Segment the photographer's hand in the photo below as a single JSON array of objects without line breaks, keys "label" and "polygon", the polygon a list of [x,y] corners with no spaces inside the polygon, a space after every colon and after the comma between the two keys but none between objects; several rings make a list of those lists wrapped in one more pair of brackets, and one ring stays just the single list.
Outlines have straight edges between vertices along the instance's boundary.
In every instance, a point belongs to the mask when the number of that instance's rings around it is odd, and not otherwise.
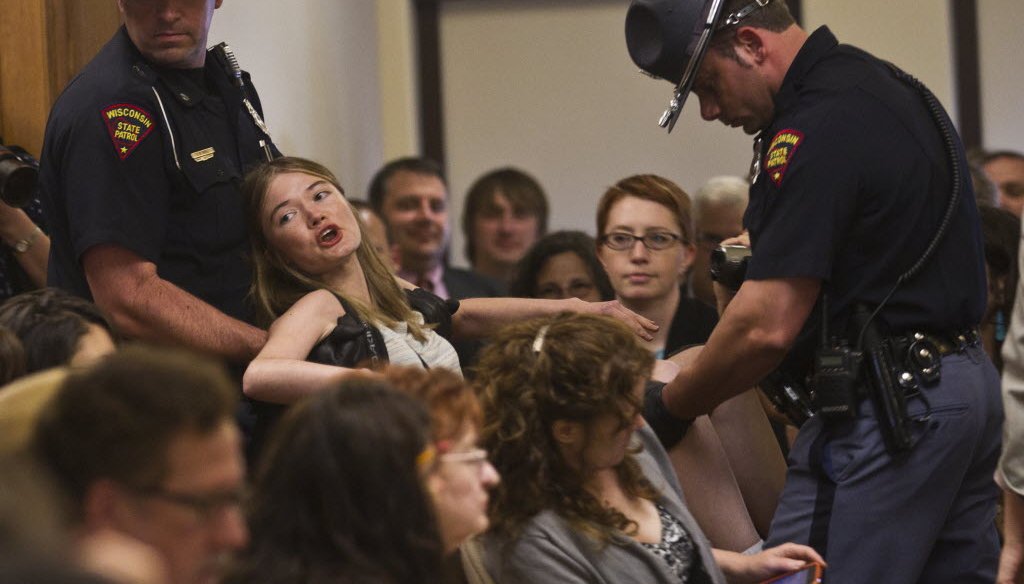
[{"label": "photographer's hand", "polygon": [[[720,318],[736,293],[736,291],[724,286],[716,281],[712,281],[716,303],[716,307]],[[740,235],[723,240],[720,245],[725,246],[741,246],[749,248],[750,244],[749,233],[744,230]]]},{"label": "photographer's hand", "polygon": [[720,244],[724,246],[729,245],[734,245],[747,247],[751,247],[751,245],[748,231],[743,231],[740,235],[723,240]]}]

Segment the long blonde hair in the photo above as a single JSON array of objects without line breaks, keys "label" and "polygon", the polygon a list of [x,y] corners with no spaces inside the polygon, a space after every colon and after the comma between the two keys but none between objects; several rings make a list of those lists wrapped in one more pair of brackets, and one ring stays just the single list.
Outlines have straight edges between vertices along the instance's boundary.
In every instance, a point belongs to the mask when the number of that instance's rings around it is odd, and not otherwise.
[{"label": "long blonde hair", "polygon": [[358,213],[353,212],[363,238],[355,254],[364,274],[371,300],[369,305],[298,270],[283,259],[278,250],[270,246],[265,235],[262,214],[265,199],[271,183],[279,175],[290,173],[302,173],[327,181],[344,194],[344,190],[336,176],[321,164],[299,157],[283,157],[259,165],[247,174],[241,188],[246,206],[246,213],[250,236],[254,276],[250,294],[256,302],[257,315],[260,323],[267,326],[305,295],[319,289],[327,289],[345,300],[364,318],[392,327],[401,322],[406,322],[412,335],[419,340],[423,340],[426,327],[419,324],[404,292],[373,247],[367,243],[365,226]]}]

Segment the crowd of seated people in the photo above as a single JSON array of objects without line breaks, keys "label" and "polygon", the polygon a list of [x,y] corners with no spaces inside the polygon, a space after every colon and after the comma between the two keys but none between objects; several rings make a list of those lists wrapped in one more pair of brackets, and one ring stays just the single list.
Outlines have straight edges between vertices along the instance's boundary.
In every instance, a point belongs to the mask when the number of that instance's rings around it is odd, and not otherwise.
[{"label": "crowd of seated people", "polygon": [[[242,185],[255,274],[250,296],[269,339],[239,380],[199,355],[122,344],[122,338],[93,303],[50,287],[13,297],[0,306],[0,376],[0,429],[3,456],[27,457],[37,466],[44,504],[55,510],[54,526],[38,530],[71,576],[128,584],[287,582],[758,582],[822,558],[810,548],[793,544],[762,549],[786,469],[760,399],[754,389],[689,422],[661,419],[651,405],[659,387],[695,358],[716,323],[715,308],[693,297],[690,272],[700,241],[687,192],[665,177],[636,174],[608,188],[596,205],[596,238],[576,230],[546,234],[546,213],[535,218],[537,239],[517,263],[507,297],[444,298],[402,276],[399,227],[347,197],[341,182],[330,170],[312,161],[284,156],[252,170]],[[1013,296],[1019,227],[1004,210],[983,209],[988,263],[992,354],[996,356]],[[478,362],[463,363],[450,342],[457,339],[489,340]],[[241,434],[235,420],[239,397],[255,406],[258,423]],[[480,205],[517,205],[499,188]],[[33,536],[24,519],[7,513],[2,521]]]},{"label": "crowd of seated people", "polygon": [[[452,198],[442,165],[417,156],[384,163],[356,205],[354,189],[317,162],[282,155],[263,120],[259,95],[224,45],[206,54],[211,18],[223,0],[120,0],[120,29],[58,99],[46,128],[37,200],[23,211],[0,203],[0,545],[0,581],[129,584],[615,582],[762,582],[828,555],[769,533],[783,478],[783,454],[768,428],[769,406],[752,387],[695,419],[677,419],[669,410],[672,392],[704,348],[727,304],[707,277],[710,248],[740,233],[746,180],[712,180],[693,201],[672,179],[651,174],[629,175],[594,197],[595,231],[548,233],[550,205],[537,179],[517,167],[487,168],[465,193],[461,222],[470,270],[449,264]],[[1024,156],[1001,150],[977,158],[975,191],[983,208],[989,299],[982,331],[986,350],[997,361],[1018,279],[1015,251],[1024,196]],[[780,70],[780,47],[796,47],[787,10],[776,5],[763,13],[790,33],[740,26],[732,61]],[[1024,558],[1024,529],[1008,530],[1008,547]],[[694,86],[704,102],[718,80],[708,77]],[[114,132],[139,123],[157,132]]]}]

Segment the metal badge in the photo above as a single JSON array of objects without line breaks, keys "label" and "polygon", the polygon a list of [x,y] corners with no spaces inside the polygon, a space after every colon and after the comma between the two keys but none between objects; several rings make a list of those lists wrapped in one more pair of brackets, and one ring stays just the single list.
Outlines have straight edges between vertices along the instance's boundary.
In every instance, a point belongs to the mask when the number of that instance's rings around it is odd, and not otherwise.
[{"label": "metal badge", "polygon": [[762,171],[762,149],[764,140],[763,132],[758,134],[753,143],[753,155],[749,171],[750,181],[751,185],[756,184]]},{"label": "metal badge", "polygon": [[193,152],[190,155],[192,159],[196,162],[203,162],[213,158],[215,153],[215,149],[213,147],[209,147],[204,149]]}]

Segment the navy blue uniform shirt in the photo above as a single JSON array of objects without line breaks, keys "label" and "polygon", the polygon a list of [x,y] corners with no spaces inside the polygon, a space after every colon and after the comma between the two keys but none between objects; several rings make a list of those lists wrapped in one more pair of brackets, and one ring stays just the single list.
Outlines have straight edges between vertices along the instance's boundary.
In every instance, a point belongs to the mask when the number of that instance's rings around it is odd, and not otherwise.
[{"label": "navy blue uniform shirt", "polygon": [[[936,123],[931,117],[918,90],[898,79],[884,62],[854,47],[840,44],[825,26],[812,33],[792,64],[775,99],[775,119],[761,134],[761,172],[752,186],[744,223],[750,232],[753,251],[747,273],[749,279],[808,277],[822,280],[823,290],[829,294],[830,334],[847,337],[846,322],[852,303],[863,302],[876,306],[889,293],[899,276],[917,261],[937,231],[951,195],[951,167]],[[914,330],[941,331],[976,325],[983,315],[986,291],[982,239],[964,153],[958,137],[953,135],[964,185],[948,232],[927,267],[897,290],[880,315],[894,332]],[[799,345],[817,337],[818,307],[807,321]]]},{"label": "navy blue uniform shirt", "polygon": [[252,320],[245,298],[251,281],[247,233],[239,187],[245,169],[263,159],[258,140],[270,138],[259,131],[242,104],[243,92],[259,111],[259,101],[247,78],[244,90],[234,87],[225,66],[209,54],[203,70],[157,70],[144,60],[122,27],[63,92],[52,109],[47,125],[40,171],[41,196],[52,236],[48,283],[91,300],[81,263],[82,254],[97,244],[116,244],[156,264],[158,275],[234,318]]}]

